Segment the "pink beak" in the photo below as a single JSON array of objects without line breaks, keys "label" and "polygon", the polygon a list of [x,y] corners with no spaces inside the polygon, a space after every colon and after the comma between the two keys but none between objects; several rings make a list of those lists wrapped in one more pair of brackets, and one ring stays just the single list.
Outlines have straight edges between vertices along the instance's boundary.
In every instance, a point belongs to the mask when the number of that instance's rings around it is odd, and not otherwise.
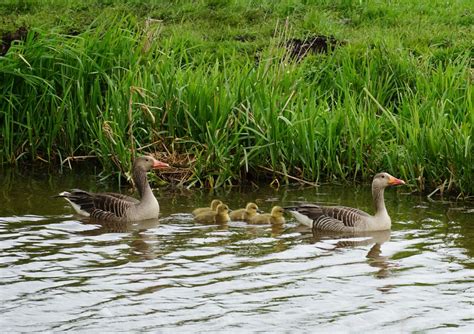
[{"label": "pink beak", "polygon": [[388,184],[391,185],[404,185],[405,183],[406,182],[400,179],[398,179],[394,177],[392,177],[391,179],[390,177]]},{"label": "pink beak", "polygon": [[170,165],[166,163],[158,160],[154,159],[153,169],[157,169],[168,168],[169,166]]}]

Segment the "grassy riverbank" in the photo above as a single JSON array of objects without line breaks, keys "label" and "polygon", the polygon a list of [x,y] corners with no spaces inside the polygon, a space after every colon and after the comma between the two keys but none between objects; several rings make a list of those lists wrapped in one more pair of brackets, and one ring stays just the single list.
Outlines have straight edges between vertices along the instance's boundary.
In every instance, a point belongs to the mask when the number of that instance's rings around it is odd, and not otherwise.
[{"label": "grassy riverbank", "polygon": [[[270,168],[283,181],[287,174],[307,181],[370,179],[375,172],[385,170],[407,179],[424,191],[444,185],[444,189],[467,195],[474,193],[473,127],[474,115],[473,96],[472,43],[473,6],[470,1],[438,1],[421,4],[417,1],[317,1],[289,0],[284,2],[239,0],[230,1],[151,1],[145,5],[132,1],[96,1],[90,0],[74,6],[65,1],[25,1],[8,1],[0,6],[4,29],[11,31],[27,25],[28,33],[24,42],[15,42],[0,61],[0,114],[1,138],[0,161],[4,164],[33,160],[51,161],[57,165],[69,156],[96,156],[107,171],[128,170],[131,152],[155,152],[179,166],[176,171],[184,184],[219,186],[257,179],[271,179]],[[294,59],[289,56],[292,48],[284,43],[291,38],[303,39],[318,35],[333,36],[338,41],[331,50]]]}]

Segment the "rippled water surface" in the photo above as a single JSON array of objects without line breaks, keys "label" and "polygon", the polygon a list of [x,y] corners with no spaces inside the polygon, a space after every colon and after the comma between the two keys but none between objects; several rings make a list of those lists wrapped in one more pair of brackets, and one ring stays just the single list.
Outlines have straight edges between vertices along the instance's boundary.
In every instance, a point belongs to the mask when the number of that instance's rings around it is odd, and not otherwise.
[{"label": "rippled water surface", "polygon": [[372,212],[370,189],[366,187],[347,188],[340,186],[313,188],[270,188],[224,191],[211,194],[197,191],[161,189],[156,191],[162,210],[160,220],[129,224],[93,224],[80,220],[63,200],[49,197],[60,191],[74,187],[96,190],[118,191],[117,182],[99,183],[92,174],[56,175],[36,173],[32,176],[2,171],[0,206],[0,279],[1,287],[0,324],[3,332],[72,330],[82,332],[122,331],[183,332],[362,332],[472,332],[474,328],[474,218],[473,202],[431,200],[405,193],[403,188],[386,190],[386,201],[393,223],[391,231],[360,235],[315,234],[290,218],[283,228],[257,227],[234,221],[226,226],[204,226],[194,223],[189,213],[194,207],[206,205],[214,198],[221,198],[237,209],[252,199],[266,212],[275,204],[290,205],[296,200],[353,206]]}]

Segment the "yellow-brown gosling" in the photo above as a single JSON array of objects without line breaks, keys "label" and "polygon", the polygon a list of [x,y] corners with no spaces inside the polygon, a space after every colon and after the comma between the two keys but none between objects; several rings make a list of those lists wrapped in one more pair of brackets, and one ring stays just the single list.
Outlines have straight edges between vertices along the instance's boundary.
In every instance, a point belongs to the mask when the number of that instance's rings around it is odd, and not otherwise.
[{"label": "yellow-brown gosling", "polygon": [[193,216],[196,216],[202,213],[212,211],[216,211],[218,205],[222,204],[222,201],[218,200],[219,199],[215,199],[213,200],[212,201],[210,207],[198,208],[192,211]]},{"label": "yellow-brown gosling", "polygon": [[229,214],[229,209],[227,205],[225,204],[219,204],[217,207],[216,211],[210,211],[204,212],[195,216],[194,220],[199,223],[214,224],[222,224],[226,223],[231,220],[230,219]]},{"label": "yellow-brown gosling", "polygon": [[234,210],[229,214],[232,221],[247,221],[256,215],[257,215],[258,211],[258,207],[255,203],[251,202],[247,203],[246,207],[242,209]]},{"label": "yellow-brown gosling", "polygon": [[270,214],[262,214],[256,215],[249,220],[248,222],[252,224],[283,224],[285,223],[285,219],[283,215],[284,211],[283,207],[278,206],[274,206]]}]

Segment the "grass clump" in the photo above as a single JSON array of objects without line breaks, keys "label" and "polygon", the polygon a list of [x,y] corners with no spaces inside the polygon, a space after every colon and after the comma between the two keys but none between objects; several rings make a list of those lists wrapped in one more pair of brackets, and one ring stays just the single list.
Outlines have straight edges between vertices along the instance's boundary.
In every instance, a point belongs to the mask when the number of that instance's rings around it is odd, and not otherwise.
[{"label": "grass clump", "polygon": [[[26,160],[63,161],[66,157],[78,155],[97,156],[106,170],[113,171],[115,163],[125,172],[132,155],[145,150],[165,152],[168,157],[186,155],[184,184],[216,186],[266,178],[268,169],[309,181],[369,179],[378,171],[385,170],[412,181],[422,190],[436,187],[468,195],[474,191],[472,131],[473,116],[472,95],[472,49],[469,45],[471,7],[467,1],[457,1],[443,12],[413,1],[401,1],[388,6],[385,2],[319,1],[254,2],[247,0],[166,2],[107,1],[92,20],[92,0],[76,6],[62,1],[28,2],[14,10],[15,16],[3,16],[15,25],[33,12],[64,10],[83,13],[80,19],[58,26],[58,17],[31,27],[25,41],[13,43],[7,54],[0,58],[0,111],[1,140],[0,159],[3,164]],[[291,59],[285,43],[289,38],[316,35],[331,35],[344,42],[329,52]],[[446,16],[463,13],[468,16],[449,21]],[[3,11],[17,2],[3,3]]]}]

